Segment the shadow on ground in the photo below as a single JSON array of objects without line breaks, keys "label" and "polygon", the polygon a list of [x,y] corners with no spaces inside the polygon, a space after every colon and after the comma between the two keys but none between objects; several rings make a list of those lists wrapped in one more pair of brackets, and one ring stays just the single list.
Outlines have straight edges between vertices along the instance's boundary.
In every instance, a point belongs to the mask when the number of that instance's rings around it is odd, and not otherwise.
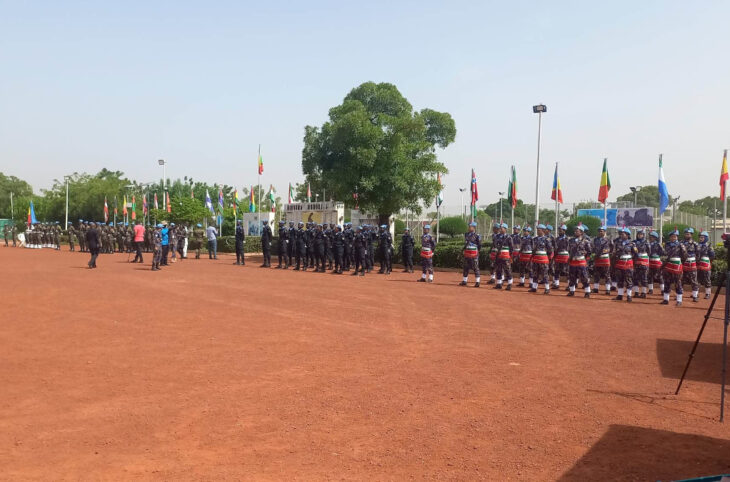
[{"label": "shadow on ground", "polygon": [[730,474],[730,440],[623,425],[612,425],[599,441],[568,471],[560,477],[561,481],[636,480],[675,480],[705,475]]},{"label": "shadow on ground", "polygon": [[[722,368],[722,343],[711,343],[701,342],[698,346],[685,380],[687,380],[720,384]],[[663,377],[677,379],[681,378],[682,373],[686,364],[694,343],[693,341],[662,339],[657,339],[656,349],[659,366]]]}]

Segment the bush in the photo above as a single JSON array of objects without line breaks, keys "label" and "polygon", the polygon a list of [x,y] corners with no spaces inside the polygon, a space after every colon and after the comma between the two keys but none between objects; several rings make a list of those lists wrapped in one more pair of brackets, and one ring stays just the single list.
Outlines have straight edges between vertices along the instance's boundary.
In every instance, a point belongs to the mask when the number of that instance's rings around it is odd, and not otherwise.
[{"label": "bush", "polygon": [[[439,225],[439,231],[441,234],[445,234],[452,237],[458,234],[462,234],[466,232],[468,228],[466,221],[460,216],[452,216],[448,217],[440,218]],[[435,228],[431,231],[435,234]]]},{"label": "bush", "polygon": [[[675,226],[679,233],[678,237],[680,241],[684,238],[684,230],[690,227],[689,225],[677,223],[668,223],[663,226],[663,241],[666,242],[669,240],[669,233],[674,232]],[[700,231],[696,229],[693,235],[693,240],[698,241]]]},{"label": "bush", "polygon": [[565,223],[568,229],[567,234],[572,237],[576,227],[580,223],[589,227],[589,235],[592,237],[597,234],[598,230],[602,223],[600,219],[593,216],[589,216],[578,216],[571,218]]}]

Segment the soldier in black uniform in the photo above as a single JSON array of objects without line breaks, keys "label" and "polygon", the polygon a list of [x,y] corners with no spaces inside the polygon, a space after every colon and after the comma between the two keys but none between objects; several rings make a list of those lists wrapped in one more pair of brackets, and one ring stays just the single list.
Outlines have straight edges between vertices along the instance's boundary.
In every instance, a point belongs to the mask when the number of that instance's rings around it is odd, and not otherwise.
[{"label": "soldier in black uniform", "polygon": [[304,229],[304,223],[300,221],[298,224],[298,228],[295,233],[295,245],[296,265],[295,270],[300,270],[306,271],[307,267],[307,235]]},{"label": "soldier in black uniform", "polygon": [[355,235],[353,241],[353,247],[355,258],[355,272],[351,275],[356,276],[359,270],[360,276],[364,276],[367,262],[367,244],[365,236],[362,231],[362,227],[357,225]]},{"label": "soldier in black uniform", "polygon": [[354,233],[352,229],[352,224],[348,222],[345,224],[345,228],[343,232],[345,243],[344,250],[343,271],[349,271],[353,260],[353,253],[352,251],[353,247]]},{"label": "soldier in black uniform", "polygon": [[242,220],[237,220],[236,228],[235,233],[235,237],[236,265],[245,265],[245,256],[244,252],[245,240],[245,234],[244,229],[242,224]]},{"label": "soldier in black uniform", "polygon": [[[288,230],[285,225],[285,221],[279,221],[278,238],[278,264],[276,269],[288,269],[288,251],[289,253],[288,244]],[[284,265],[282,267],[282,259]]]},{"label": "soldier in black uniform", "polygon": [[404,268],[404,272],[413,273],[413,256],[414,240],[408,228],[406,227],[402,236],[401,247],[401,255],[403,260]]},{"label": "soldier in black uniform", "polygon": [[268,220],[263,220],[263,227],[261,237],[263,256],[263,264],[260,266],[270,268],[271,266],[271,256],[270,249],[271,251],[272,232],[271,228],[268,224]]},{"label": "soldier in black uniform", "polygon": [[342,269],[343,263],[345,241],[341,226],[337,225],[334,231],[332,241],[332,248],[334,256],[334,273],[339,274],[343,273]]},{"label": "soldier in black uniform", "polygon": [[323,225],[324,240],[325,254],[325,258],[327,262],[327,269],[333,269],[332,240],[334,225],[325,223]]},{"label": "soldier in black uniform", "polygon": [[325,257],[325,244],[324,225],[319,224],[313,232],[314,236],[315,264],[315,272],[326,272],[325,265],[326,258]]},{"label": "soldier in black uniform", "polygon": [[392,273],[392,238],[387,225],[380,225],[380,230],[379,243],[378,247],[380,252],[381,260],[381,273],[388,274]]},{"label": "soldier in black uniform", "polygon": [[288,251],[288,266],[293,266],[296,255],[296,241],[297,231],[295,227],[293,221],[289,221],[289,226],[287,231]]}]

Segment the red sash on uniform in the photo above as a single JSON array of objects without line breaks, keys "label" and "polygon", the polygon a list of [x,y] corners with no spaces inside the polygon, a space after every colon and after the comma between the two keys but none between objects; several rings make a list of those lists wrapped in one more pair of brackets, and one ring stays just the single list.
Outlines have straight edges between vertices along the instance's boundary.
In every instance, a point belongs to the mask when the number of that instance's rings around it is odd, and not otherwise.
[{"label": "red sash on uniform", "polygon": [[535,264],[549,264],[549,259],[547,255],[546,251],[537,251],[533,254],[532,258],[532,262]]},{"label": "red sash on uniform", "polygon": [[711,271],[711,261],[708,257],[704,257],[703,255],[697,263],[697,269],[701,271]]},{"label": "red sash on uniform", "polygon": [[420,253],[420,257],[429,259],[432,258],[434,253],[433,252],[430,248],[424,247],[423,247]]},{"label": "red sash on uniform", "polygon": [[667,260],[664,266],[665,270],[670,273],[675,274],[682,275],[683,269],[681,262],[681,258],[675,257]]},{"label": "red sash on uniform", "polygon": [[639,254],[638,259],[637,257],[636,264],[639,266],[649,266],[649,260],[648,255],[644,254]]},{"label": "red sash on uniform", "polygon": [[568,263],[569,257],[569,253],[566,251],[559,251],[556,255],[554,259],[557,264],[564,264]]},{"label": "red sash on uniform", "polygon": [[496,250],[497,249],[493,248],[492,249],[489,256],[490,260],[494,261],[496,258]]},{"label": "red sash on uniform", "polygon": [[604,258],[603,255],[600,255],[596,257],[594,264],[595,267],[610,267],[610,259],[606,254]]},{"label": "red sash on uniform", "polygon": [[697,265],[695,257],[689,257],[685,260],[683,269],[686,271],[697,271]]},{"label": "red sash on uniform", "polygon": [[581,256],[573,259],[571,259],[569,263],[571,267],[583,267],[587,266],[587,262],[586,261],[585,256]]},{"label": "red sash on uniform", "polygon": [[623,270],[628,270],[633,269],[634,265],[633,264],[633,260],[630,258],[626,259],[620,259],[616,260],[615,267],[616,269]]},{"label": "red sash on uniform", "polygon": [[519,260],[520,262],[527,263],[531,262],[532,256],[531,252],[520,252],[519,256]]},{"label": "red sash on uniform", "polygon": [[499,252],[499,259],[505,260],[509,260],[510,258],[510,252],[508,248],[502,248]]},{"label": "red sash on uniform", "polygon": [[465,258],[472,259],[478,258],[478,250],[474,249],[464,249],[463,253]]},{"label": "red sash on uniform", "polygon": [[658,256],[652,256],[649,260],[649,267],[652,269],[661,269],[662,267],[662,262],[660,257]]}]

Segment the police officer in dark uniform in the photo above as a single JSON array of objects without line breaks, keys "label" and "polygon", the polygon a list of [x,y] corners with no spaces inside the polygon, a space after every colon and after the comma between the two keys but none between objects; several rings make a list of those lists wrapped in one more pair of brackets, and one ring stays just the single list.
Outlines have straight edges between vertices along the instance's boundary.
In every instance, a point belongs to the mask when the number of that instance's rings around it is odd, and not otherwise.
[{"label": "police officer in dark uniform", "polygon": [[242,224],[242,220],[237,220],[237,223],[235,233],[235,237],[236,265],[245,265],[245,257],[244,253],[245,239],[245,234],[244,229]]},{"label": "police officer in dark uniform", "polygon": [[306,271],[307,267],[307,235],[304,229],[304,223],[300,221],[298,224],[298,228],[295,233],[296,248],[295,252],[296,256],[296,265],[295,270],[300,270]]},{"label": "police officer in dark uniform", "polygon": [[464,235],[465,239],[463,250],[464,261],[463,272],[463,278],[459,285],[462,286],[467,286],[469,272],[473,271],[475,275],[475,287],[479,288],[480,284],[479,253],[481,249],[481,237],[476,231],[477,223],[472,221],[469,225],[469,231]]},{"label": "police officer in dark uniform", "polygon": [[[285,221],[279,221],[278,238],[278,264],[276,269],[288,269],[289,264],[288,263],[288,230],[285,225]],[[284,265],[282,267],[282,259]]]},{"label": "police officer in dark uniform", "polygon": [[352,229],[352,223],[349,222],[345,224],[345,228],[343,232],[345,243],[344,251],[343,270],[345,271],[349,271],[353,260],[353,253],[352,251],[353,247],[354,233]]},{"label": "police officer in dark uniform", "polygon": [[[591,243],[584,234],[586,228],[580,223],[575,229],[573,238],[568,240],[567,247],[569,260],[568,263],[568,292],[567,296],[574,297],[578,281],[583,284],[585,298],[590,298],[591,288],[587,268],[587,263],[592,251],[592,247]],[[559,249],[563,246],[558,243]]]},{"label": "police officer in dark uniform", "polygon": [[263,227],[261,237],[263,256],[263,264],[260,266],[270,268],[271,266],[271,256],[270,249],[271,251],[272,232],[271,228],[268,224],[268,220],[263,220]]},{"label": "police officer in dark uniform", "polygon": [[318,224],[313,232],[314,238],[315,264],[315,272],[326,272],[325,265],[325,242],[324,229],[323,225]]},{"label": "police officer in dark uniform", "polygon": [[341,226],[337,225],[334,231],[332,241],[332,248],[334,256],[334,273],[339,274],[343,274],[343,262],[345,241]]},{"label": "police officer in dark uniform", "polygon": [[325,254],[325,258],[327,262],[327,269],[333,269],[332,241],[333,231],[334,226],[323,223],[324,242]]},{"label": "police officer in dark uniform", "polygon": [[289,221],[289,226],[287,231],[288,251],[288,266],[293,266],[294,259],[296,255],[296,243],[297,231],[294,225],[294,221]]},{"label": "police officer in dark uniform", "polygon": [[367,263],[367,242],[361,226],[357,226],[353,242],[353,247],[355,258],[355,272],[351,275],[356,276],[359,270],[360,276],[364,276]]},{"label": "police officer in dark uniform", "polygon": [[406,227],[402,236],[401,245],[401,255],[403,260],[404,268],[404,272],[413,273],[413,256],[414,240],[408,228]]},{"label": "police officer in dark uniform", "polygon": [[385,274],[390,274],[392,270],[392,238],[387,225],[380,225],[379,245],[378,247],[380,252],[381,260],[381,267],[379,272]]}]

